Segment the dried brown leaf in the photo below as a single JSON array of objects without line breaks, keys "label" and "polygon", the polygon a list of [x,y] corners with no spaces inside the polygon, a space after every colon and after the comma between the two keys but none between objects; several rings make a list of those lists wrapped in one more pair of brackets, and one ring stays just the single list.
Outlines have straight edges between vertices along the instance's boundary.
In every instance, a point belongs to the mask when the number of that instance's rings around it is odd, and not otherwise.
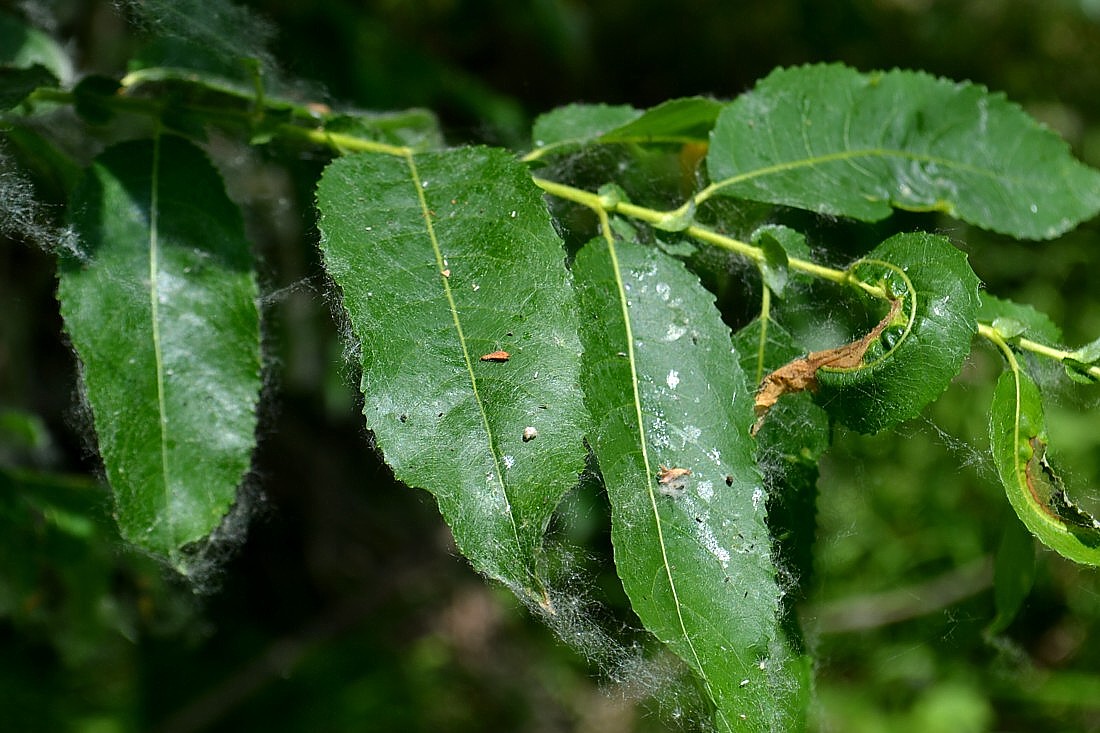
[{"label": "dried brown leaf", "polygon": [[755,397],[754,410],[757,418],[750,432],[755,435],[768,412],[784,394],[795,393],[807,390],[817,391],[817,370],[823,367],[846,369],[858,367],[870,346],[893,320],[903,302],[901,298],[891,301],[891,309],[874,328],[860,339],[835,348],[814,352],[785,364],[764,377]]}]

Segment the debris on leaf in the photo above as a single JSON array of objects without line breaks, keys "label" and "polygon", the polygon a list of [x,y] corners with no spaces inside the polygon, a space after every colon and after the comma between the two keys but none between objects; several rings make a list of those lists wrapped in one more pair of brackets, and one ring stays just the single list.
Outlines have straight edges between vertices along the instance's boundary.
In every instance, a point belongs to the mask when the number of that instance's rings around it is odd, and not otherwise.
[{"label": "debris on leaf", "polygon": [[658,479],[659,483],[664,484],[671,484],[684,477],[692,474],[691,469],[677,468],[669,468],[662,465],[659,466]]},{"label": "debris on leaf", "polygon": [[755,397],[754,410],[757,418],[750,432],[755,436],[771,407],[785,394],[817,389],[817,370],[823,367],[849,369],[858,367],[870,346],[893,321],[904,299],[900,298],[892,301],[890,310],[874,328],[859,340],[831,349],[814,352],[785,364],[764,377]]},{"label": "debris on leaf", "polygon": [[662,495],[675,498],[681,495],[685,489],[684,477],[692,475],[692,470],[674,467],[670,468],[660,465],[658,475],[659,490]]},{"label": "debris on leaf", "polygon": [[538,436],[538,432],[536,428],[532,426],[529,426],[524,428],[522,435],[523,442],[529,442],[533,440]]}]

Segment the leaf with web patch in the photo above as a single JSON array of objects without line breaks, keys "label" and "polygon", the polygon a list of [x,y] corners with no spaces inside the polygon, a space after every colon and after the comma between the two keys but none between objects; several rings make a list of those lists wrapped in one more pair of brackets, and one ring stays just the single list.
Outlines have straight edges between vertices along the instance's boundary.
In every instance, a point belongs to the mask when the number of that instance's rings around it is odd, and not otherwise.
[{"label": "leaf with web patch", "polygon": [[687,97],[664,102],[646,111],[642,111],[629,106],[589,105],[574,104],[554,110],[540,116],[533,126],[534,151],[530,157],[539,158],[551,153],[568,153],[591,144],[614,144],[627,143],[689,145],[706,143],[707,136],[724,105],[714,100],[702,97]]},{"label": "leaf with web patch", "polygon": [[830,414],[856,430],[872,434],[917,415],[923,407],[940,396],[960,370],[977,329],[978,279],[968,264],[966,255],[953,247],[946,238],[924,232],[892,236],[848,269],[856,279],[882,287],[888,293],[903,300],[897,320],[888,325],[857,365],[840,368],[825,366],[816,371],[817,400]]},{"label": "leaf with web patch", "polygon": [[[794,604],[805,598],[813,578],[813,547],[816,529],[818,461],[828,448],[830,436],[828,415],[807,393],[785,397],[775,406],[770,417],[756,434],[758,462],[764,467],[764,478],[768,491],[768,524],[779,551],[778,559],[797,585],[784,596],[784,604],[793,624]],[[801,351],[790,334],[774,320],[757,318],[734,334],[733,343],[743,371],[747,374],[758,375],[756,382],[762,381],[763,376],[798,358]]]},{"label": "leaf with web patch", "polygon": [[714,706],[718,730],[797,730],[807,690],[804,662],[791,651],[780,625],[780,595],[766,522],[766,494],[748,433],[752,420],[752,395],[730,346],[730,335],[714,305],[714,299],[680,263],[659,250],[624,241],[610,244],[602,239],[588,243],[578,254],[574,269],[582,315],[584,397],[595,424],[589,436],[610,498],[616,567],[633,608],[647,629],[682,658],[698,677]]},{"label": "leaf with web patch", "polygon": [[723,110],[712,134],[707,163],[712,184],[701,196],[716,194],[808,209],[872,222],[889,216],[892,207],[921,211],[942,211],[983,228],[1031,239],[1051,239],[1100,212],[1100,173],[1074,160],[1065,141],[1029,117],[1021,108],[975,84],[950,82],[923,73],[906,71],[864,74],[840,65],[816,65],[775,71]]},{"label": "leaf with web patch", "polygon": [[197,148],[174,137],[117,145],[98,158],[72,197],[73,225],[84,251],[82,258],[68,257],[61,262],[58,291],[65,327],[82,364],[82,375],[106,475],[115,495],[117,522],[124,537],[149,551],[178,558],[179,549],[208,535],[224,517],[251,462],[261,367],[258,292],[240,212],[226,196],[218,173]]},{"label": "leaf with web patch", "polygon": [[1002,332],[1002,337],[1009,339],[1022,336],[1048,344],[1055,344],[1061,341],[1062,335],[1060,328],[1045,314],[1028,305],[995,296],[984,291],[980,295],[980,304],[977,315],[980,321],[991,323],[1013,322],[1020,325],[1013,335]]},{"label": "leaf with web patch", "polygon": [[533,125],[532,136],[535,149],[540,156],[551,152],[560,153],[571,152],[595,140],[603,134],[635,120],[642,114],[641,110],[627,105],[597,105],[571,104],[551,111],[539,116]]},{"label": "leaf with web patch", "polygon": [[1022,522],[1043,543],[1065,557],[1082,564],[1100,566],[1100,523],[1070,501],[1061,479],[1055,472],[1047,458],[1048,439],[1039,389],[1027,374],[1014,363],[1011,369],[1001,375],[995,388],[990,416],[990,434],[992,453],[997,472],[1011,505]]},{"label": "leaf with web patch", "polygon": [[551,223],[544,200],[523,166],[503,149],[467,148],[405,157],[358,155],[338,159],[325,170],[317,189],[325,267],[342,291],[343,304],[361,353],[363,412],[383,454],[398,480],[433,492],[460,548],[477,569],[549,609],[539,563],[543,537],[550,516],[585,464],[582,436],[586,422],[577,386],[579,346],[575,308],[561,241]]}]

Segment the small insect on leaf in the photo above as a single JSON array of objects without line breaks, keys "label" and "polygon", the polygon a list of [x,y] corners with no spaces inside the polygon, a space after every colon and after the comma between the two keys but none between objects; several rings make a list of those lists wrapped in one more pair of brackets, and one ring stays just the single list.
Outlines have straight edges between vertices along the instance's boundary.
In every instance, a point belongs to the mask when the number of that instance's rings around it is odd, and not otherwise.
[{"label": "small insect on leaf", "polygon": [[480,361],[495,362],[501,363],[506,362],[511,358],[509,352],[501,350],[497,350],[486,354],[480,357]]},{"label": "small insect on leaf", "polygon": [[659,483],[664,484],[671,484],[684,477],[692,474],[691,469],[677,468],[669,468],[662,465],[659,466],[658,479]]},{"label": "small insect on leaf", "polygon": [[536,428],[532,426],[529,426],[524,428],[522,435],[523,442],[529,442],[533,440],[538,436],[538,432]]},{"label": "small insect on leaf", "polygon": [[659,490],[662,495],[675,498],[681,495],[685,489],[685,477],[692,474],[691,470],[682,468],[669,468],[662,465],[659,468],[658,476]]}]

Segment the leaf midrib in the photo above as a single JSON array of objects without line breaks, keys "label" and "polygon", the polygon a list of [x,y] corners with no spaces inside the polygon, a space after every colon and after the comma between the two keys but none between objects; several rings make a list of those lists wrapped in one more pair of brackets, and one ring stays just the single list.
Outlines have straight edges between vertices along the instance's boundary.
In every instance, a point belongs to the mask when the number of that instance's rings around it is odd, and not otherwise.
[{"label": "leaf midrib", "polygon": [[175,513],[168,510],[171,505],[171,490],[170,452],[168,446],[168,417],[166,399],[165,367],[160,326],[159,300],[160,242],[159,236],[160,162],[161,138],[158,134],[153,141],[153,156],[151,169],[148,249],[149,247],[149,280],[151,335],[155,362],[161,467],[164,497],[164,510],[157,519],[166,518],[168,525],[168,533],[174,545],[178,542]]},{"label": "leaf midrib", "polygon": [[[712,700],[717,703],[710,681],[687,628],[664,537],[663,523],[659,511],[653,486],[655,478],[650,459],[642,409],[633,331],[623,279],[614,241],[609,226],[603,226],[616,287],[616,293],[621,310],[627,346],[626,350],[630,372],[634,412],[645,475],[645,485],[653,517],[656,536],[661,552],[662,564],[672,597],[682,637],[690,650],[696,668]],[[718,713],[729,728],[729,724],[719,706]],[[606,224],[606,212],[600,210],[602,223]]]},{"label": "leaf midrib", "polygon": [[488,451],[493,462],[494,478],[505,505],[512,529],[517,551],[522,548],[519,531],[508,494],[503,475],[501,460],[497,450],[495,437],[484,402],[480,393],[471,355],[449,279],[445,273],[446,265],[432,219],[432,213],[428,205],[424,191],[412,151],[406,151],[404,156],[412,184],[416,192],[417,200],[436,262],[437,270],[449,308],[462,353],[473,396],[477,405],[488,446]]},{"label": "leaf midrib", "polygon": [[809,168],[834,162],[854,160],[861,158],[894,158],[923,163],[933,163],[949,168],[999,181],[1008,181],[1015,185],[1021,182],[1018,178],[1005,175],[995,170],[979,167],[955,160],[932,155],[920,154],[900,149],[884,148],[863,148],[854,150],[846,150],[815,156],[790,160],[749,171],[714,182],[701,191],[695,198],[696,204],[700,204],[722,189],[754,179],[805,168]]}]

